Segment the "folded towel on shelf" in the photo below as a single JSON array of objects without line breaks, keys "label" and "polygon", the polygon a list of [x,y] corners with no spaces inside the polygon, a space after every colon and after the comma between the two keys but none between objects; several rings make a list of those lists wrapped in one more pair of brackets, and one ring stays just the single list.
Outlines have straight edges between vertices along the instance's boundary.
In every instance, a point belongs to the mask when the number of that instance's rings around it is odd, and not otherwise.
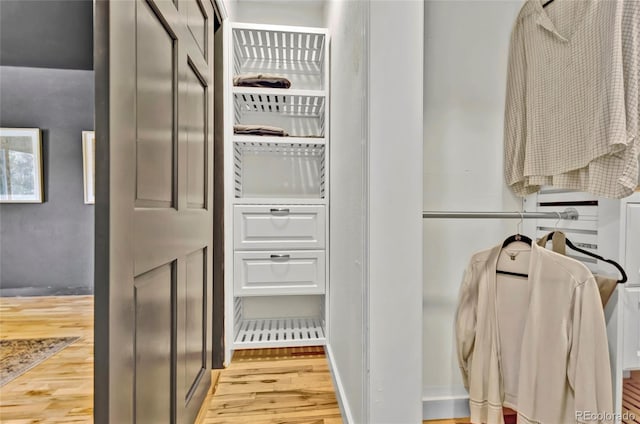
[{"label": "folded towel on shelf", "polygon": [[288,136],[289,134],[282,128],[265,125],[247,125],[235,124],[234,127],[234,134],[243,135],[273,136]]},{"label": "folded towel on shelf", "polygon": [[233,86],[255,87],[278,88],[282,88],[286,89],[290,88],[291,84],[290,80],[282,76],[267,74],[246,74],[233,77]]}]

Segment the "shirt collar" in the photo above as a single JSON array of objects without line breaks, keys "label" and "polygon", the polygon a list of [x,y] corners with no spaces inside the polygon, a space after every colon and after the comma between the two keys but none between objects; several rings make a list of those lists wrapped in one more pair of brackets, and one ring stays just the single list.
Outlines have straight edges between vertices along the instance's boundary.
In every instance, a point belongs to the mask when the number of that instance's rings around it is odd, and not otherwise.
[{"label": "shirt collar", "polygon": [[553,23],[547,14],[542,5],[542,0],[529,0],[529,3],[533,4],[534,9],[537,13],[536,23],[554,35],[559,39],[564,42],[568,42],[569,40],[561,35],[556,29]]}]

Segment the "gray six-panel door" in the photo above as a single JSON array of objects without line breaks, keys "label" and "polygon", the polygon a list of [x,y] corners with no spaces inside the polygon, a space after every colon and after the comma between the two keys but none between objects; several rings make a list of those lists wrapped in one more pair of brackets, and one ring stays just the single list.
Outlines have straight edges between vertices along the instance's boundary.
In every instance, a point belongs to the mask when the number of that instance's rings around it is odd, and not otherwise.
[{"label": "gray six-panel door", "polygon": [[211,349],[213,198],[213,33],[214,12],[210,0],[97,0],[95,9],[96,131],[97,142],[96,205],[96,347],[95,414],[96,423],[141,424],[192,423],[210,386]]}]

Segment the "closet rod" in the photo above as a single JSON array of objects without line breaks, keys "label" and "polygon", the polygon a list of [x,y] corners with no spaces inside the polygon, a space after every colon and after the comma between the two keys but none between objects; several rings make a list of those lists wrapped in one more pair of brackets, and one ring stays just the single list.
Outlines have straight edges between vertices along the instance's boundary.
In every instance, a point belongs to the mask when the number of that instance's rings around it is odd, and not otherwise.
[{"label": "closet rod", "polygon": [[574,208],[568,208],[561,212],[477,212],[455,211],[423,211],[423,218],[464,218],[501,219],[552,219],[575,220],[579,219],[579,212]]}]

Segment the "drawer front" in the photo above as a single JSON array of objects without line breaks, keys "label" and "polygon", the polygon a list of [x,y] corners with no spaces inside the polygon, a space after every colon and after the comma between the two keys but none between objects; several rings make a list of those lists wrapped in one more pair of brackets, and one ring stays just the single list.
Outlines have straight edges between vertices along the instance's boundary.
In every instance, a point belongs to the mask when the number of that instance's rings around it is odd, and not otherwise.
[{"label": "drawer front", "polygon": [[626,369],[640,369],[640,288],[634,288],[625,289],[624,304],[624,333],[623,337],[624,355],[623,367]]},{"label": "drawer front", "polygon": [[281,205],[275,206],[247,205],[234,207],[234,241],[236,250],[278,249],[282,250],[291,249],[325,249],[325,206],[293,206]]},{"label": "drawer front", "polygon": [[325,251],[269,251],[267,252],[236,252],[234,262],[235,296],[265,295],[323,294],[325,290]]}]

